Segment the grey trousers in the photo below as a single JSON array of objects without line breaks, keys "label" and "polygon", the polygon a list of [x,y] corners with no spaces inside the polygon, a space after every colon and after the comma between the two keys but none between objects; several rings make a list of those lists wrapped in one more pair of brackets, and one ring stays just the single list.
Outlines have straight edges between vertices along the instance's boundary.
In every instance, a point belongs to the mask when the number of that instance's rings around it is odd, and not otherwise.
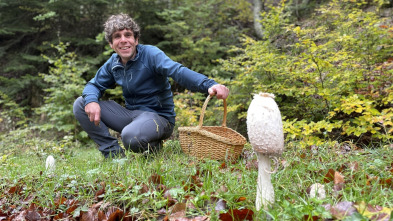
[{"label": "grey trousers", "polygon": [[82,127],[93,140],[97,143],[102,154],[106,157],[113,155],[124,154],[122,149],[119,145],[117,138],[110,135],[108,128],[110,128],[120,133],[125,148],[131,151],[141,153],[149,150],[154,152],[160,149],[162,145],[162,140],[169,138],[173,131],[174,127],[167,119],[155,113],[151,112],[136,110],[129,110],[114,101],[101,101],[99,102],[101,110],[101,121],[98,127],[94,123],[90,121],[84,109],[84,99],[80,97],[74,101],[73,111],[76,118]]}]

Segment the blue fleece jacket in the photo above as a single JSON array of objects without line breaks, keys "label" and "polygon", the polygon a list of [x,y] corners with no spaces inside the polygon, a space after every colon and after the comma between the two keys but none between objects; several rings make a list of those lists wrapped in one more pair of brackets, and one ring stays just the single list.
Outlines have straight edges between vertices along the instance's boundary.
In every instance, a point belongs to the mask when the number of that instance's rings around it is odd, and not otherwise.
[{"label": "blue fleece jacket", "polygon": [[94,78],[89,81],[85,87],[82,95],[85,100],[85,105],[91,102],[98,102],[106,89],[114,88],[116,84],[121,85],[123,92],[123,96],[125,100],[126,108],[132,110],[141,110],[155,112],[164,117],[171,123],[175,125],[175,116],[173,96],[168,78],[171,78],[182,86],[192,91],[206,93],[210,87],[217,83],[213,80],[199,73],[195,72],[172,60],[162,51],[155,46],[138,44],[137,49],[137,53],[134,59],[128,61],[125,66],[121,62],[120,56],[114,53],[97,72]]}]

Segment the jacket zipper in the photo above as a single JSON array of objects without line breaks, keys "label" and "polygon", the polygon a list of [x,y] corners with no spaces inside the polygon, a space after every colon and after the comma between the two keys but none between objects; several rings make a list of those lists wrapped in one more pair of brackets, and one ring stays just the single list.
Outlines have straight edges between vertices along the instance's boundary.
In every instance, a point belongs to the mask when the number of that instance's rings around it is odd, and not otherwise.
[{"label": "jacket zipper", "polygon": [[[128,82],[126,72],[126,68],[125,66],[123,70],[124,80],[125,78],[124,84],[126,84],[127,90],[130,94],[130,95],[134,94],[130,91],[129,84],[130,81],[131,83],[133,76],[132,71],[130,75],[130,79]],[[136,104],[135,103],[135,101],[133,98],[132,100],[132,105]]]}]

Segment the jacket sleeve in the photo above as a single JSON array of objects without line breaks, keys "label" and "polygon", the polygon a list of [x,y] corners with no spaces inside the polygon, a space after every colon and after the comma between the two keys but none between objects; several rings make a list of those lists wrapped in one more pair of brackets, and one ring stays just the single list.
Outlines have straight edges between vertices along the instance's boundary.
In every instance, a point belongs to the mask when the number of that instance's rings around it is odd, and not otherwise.
[{"label": "jacket sleeve", "polygon": [[112,72],[111,67],[112,61],[114,57],[112,56],[97,72],[94,78],[89,81],[86,85],[83,91],[82,96],[83,97],[85,101],[85,105],[92,102],[98,102],[102,95],[106,89],[113,88],[115,85],[115,81]]},{"label": "jacket sleeve", "polygon": [[156,47],[149,51],[149,58],[153,65],[153,68],[156,73],[172,78],[175,81],[182,86],[194,92],[198,92],[207,93],[209,88],[214,85],[218,83],[202,74],[193,71],[179,63],[174,61],[168,57],[165,53]]}]

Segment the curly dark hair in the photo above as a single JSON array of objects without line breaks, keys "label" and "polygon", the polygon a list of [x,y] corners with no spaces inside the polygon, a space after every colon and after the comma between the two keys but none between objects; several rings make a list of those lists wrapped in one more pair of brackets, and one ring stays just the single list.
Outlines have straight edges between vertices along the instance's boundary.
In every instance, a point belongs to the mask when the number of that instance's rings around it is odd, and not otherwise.
[{"label": "curly dark hair", "polygon": [[136,39],[139,39],[140,35],[140,28],[138,24],[128,15],[123,13],[115,15],[111,15],[107,20],[104,25],[105,38],[107,42],[112,43],[112,36],[114,32],[121,30],[128,29],[132,31]]}]

